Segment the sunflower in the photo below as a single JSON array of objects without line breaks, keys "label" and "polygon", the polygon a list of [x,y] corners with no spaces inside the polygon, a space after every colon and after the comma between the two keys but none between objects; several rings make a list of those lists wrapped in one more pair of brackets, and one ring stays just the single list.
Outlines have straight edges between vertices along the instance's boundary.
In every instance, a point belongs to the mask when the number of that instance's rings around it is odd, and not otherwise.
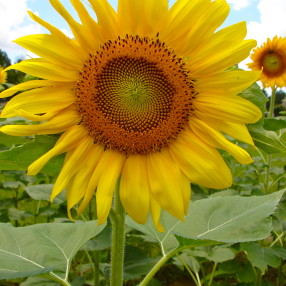
[{"label": "sunflower", "polygon": [[6,82],[7,74],[6,73],[0,65],[0,84],[5,83]]},{"label": "sunflower", "polygon": [[268,38],[267,42],[263,43],[261,47],[254,49],[251,56],[252,62],[248,64],[248,67],[255,71],[262,70],[261,74],[260,79],[264,87],[275,87],[273,86],[282,87],[286,87],[286,38],[278,38],[276,35],[272,40]]},{"label": "sunflower", "polygon": [[75,38],[69,38],[55,27],[30,12],[32,18],[51,33],[26,36],[16,40],[18,44],[41,57],[26,60],[9,67],[44,79],[22,83],[4,92],[2,96],[10,96],[18,91],[22,91],[7,104],[1,116],[5,118],[19,116],[41,124],[10,125],[0,128],[3,133],[17,136],[62,133],[53,148],[29,166],[27,174],[36,175],[52,157],[66,152],[64,164],[52,191],[52,199],[66,188],[69,218],[71,208],[77,206],[77,212],[81,214],[95,193],[98,223],[105,222],[111,208],[114,190],[119,181],[119,192],[121,201],[127,213],[138,223],[145,223],[150,212],[157,229],[163,230],[160,220],[162,208],[182,221],[188,209],[191,194],[190,183],[195,183],[218,190],[232,185],[232,175],[217,149],[226,150],[242,164],[252,163],[252,159],[246,151],[226,139],[225,134],[249,144],[254,144],[245,124],[256,122],[261,116],[261,112],[254,104],[237,95],[255,81],[261,72],[234,70],[228,68],[247,57],[256,44],[255,40],[245,40],[246,26],[244,21],[215,32],[229,14],[229,5],[223,0],[178,0],[172,7],[168,7],[168,0],[119,0],[116,12],[106,0],[88,0],[97,17],[97,21],[92,18],[80,0],[70,0],[81,21],[76,21],[58,0],[49,0],[53,8],[67,21]]}]

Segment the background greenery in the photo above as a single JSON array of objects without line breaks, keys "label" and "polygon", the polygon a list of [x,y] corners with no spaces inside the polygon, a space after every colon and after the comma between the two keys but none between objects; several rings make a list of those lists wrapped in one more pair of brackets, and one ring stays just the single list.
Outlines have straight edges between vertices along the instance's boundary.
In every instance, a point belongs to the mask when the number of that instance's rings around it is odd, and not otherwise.
[{"label": "background greenery", "polygon": [[[188,214],[184,223],[178,221],[164,212],[162,219],[166,232],[160,234],[154,227],[151,220],[145,225],[138,225],[127,216],[124,278],[126,285],[138,285],[144,278],[150,286],[169,285],[201,285],[209,286],[238,285],[243,286],[252,285],[277,286],[286,285],[286,197],[284,193],[286,184],[286,119],[283,115],[285,92],[278,90],[276,100],[275,118],[268,118],[248,127],[256,143],[256,148],[239,143],[253,156],[254,163],[246,166],[239,164],[226,153],[221,152],[233,172],[234,182],[231,188],[219,191],[192,185],[192,200]],[[110,266],[111,229],[109,220],[105,225],[98,226],[96,222],[96,212],[94,198],[87,210],[73,223],[67,219],[65,197],[62,193],[51,205],[49,198],[55,179],[62,166],[63,156],[56,157],[36,176],[27,176],[25,171],[28,165],[51,148],[57,140],[58,136],[13,137],[0,133],[0,285],[42,286],[69,285],[108,285]],[[258,105],[267,116],[267,92],[262,93],[256,84],[240,95]],[[8,75],[8,83],[0,88],[5,89],[12,85],[33,78],[22,73],[11,71]],[[26,122],[22,117],[11,119],[0,119],[0,125]],[[6,54],[0,51],[0,65],[7,66],[11,64]]]}]

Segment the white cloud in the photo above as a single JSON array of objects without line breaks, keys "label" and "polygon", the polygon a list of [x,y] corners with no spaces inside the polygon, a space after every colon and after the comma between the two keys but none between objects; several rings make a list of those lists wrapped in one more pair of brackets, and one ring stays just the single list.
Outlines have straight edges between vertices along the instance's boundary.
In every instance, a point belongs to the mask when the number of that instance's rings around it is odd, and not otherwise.
[{"label": "white cloud", "polygon": [[24,35],[41,33],[42,31],[40,26],[32,21],[29,17],[27,12],[28,8],[27,4],[28,0],[0,0],[0,49],[5,51],[9,53],[9,57],[14,57],[14,60],[17,56],[27,56],[28,52],[14,43],[12,41]]},{"label": "white cloud", "polygon": [[267,37],[271,38],[275,36],[275,35],[285,37],[286,35],[286,0],[260,0],[258,4],[258,8],[260,15],[260,21],[258,22],[253,21],[248,24],[248,38],[253,38],[257,40],[259,45],[266,41]]},{"label": "white cloud", "polygon": [[231,7],[235,10],[240,10],[249,6],[253,4],[256,0],[228,0],[227,2],[233,6]]},{"label": "white cloud", "polygon": [[[272,38],[276,35],[280,37],[286,37],[286,0],[259,0],[257,6],[260,18],[260,22],[253,21],[249,22],[247,26],[247,32],[248,30],[247,37],[249,39],[255,39],[257,42],[257,46],[261,46],[265,42],[267,41],[267,38]],[[249,57],[242,62],[238,65],[242,68],[248,70],[247,63],[251,62]]]}]

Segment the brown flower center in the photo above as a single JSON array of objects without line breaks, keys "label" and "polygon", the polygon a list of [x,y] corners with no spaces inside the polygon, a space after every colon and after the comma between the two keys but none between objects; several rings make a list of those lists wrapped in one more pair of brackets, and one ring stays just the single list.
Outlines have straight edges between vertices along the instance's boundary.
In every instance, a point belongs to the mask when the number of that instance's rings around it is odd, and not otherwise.
[{"label": "brown flower center", "polygon": [[89,56],[80,74],[80,78],[77,83],[74,90],[77,97],[77,107],[82,119],[81,124],[89,130],[90,135],[94,137],[95,142],[101,144],[106,148],[110,148],[129,155],[134,153],[145,154],[160,150],[171,143],[185,126],[192,110],[192,102],[195,96],[194,83],[182,59],[177,56],[174,52],[169,50],[162,41],[126,35],[124,39],[119,38],[106,43],[95,53]]},{"label": "brown flower center", "polygon": [[278,53],[274,51],[268,51],[262,58],[262,60],[263,72],[267,74],[269,77],[273,76],[278,76],[282,74],[285,70],[285,64],[281,55]]}]

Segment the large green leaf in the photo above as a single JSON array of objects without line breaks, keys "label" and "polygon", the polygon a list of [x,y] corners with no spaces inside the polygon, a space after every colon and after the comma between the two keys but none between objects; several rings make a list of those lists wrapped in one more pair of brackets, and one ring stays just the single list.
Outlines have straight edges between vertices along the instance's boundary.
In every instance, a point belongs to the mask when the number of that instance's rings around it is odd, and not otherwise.
[{"label": "large green leaf", "polygon": [[[57,270],[64,274],[57,274],[60,278],[65,279],[68,274],[70,264],[73,257],[83,244],[93,237],[100,233],[106,225],[98,226],[96,221],[90,222],[64,223],[38,224],[25,227],[14,227],[10,224],[0,223],[0,279],[11,279],[23,277],[33,276]],[[55,273],[51,273],[52,277],[56,277]]]},{"label": "large green leaf", "polygon": [[[55,136],[50,136],[42,135],[40,136],[36,136],[33,142],[29,142],[20,146],[14,147],[9,150],[7,150],[0,152],[0,170],[26,170],[31,163],[50,150],[54,145],[58,138]],[[47,165],[42,169],[46,174],[54,176],[58,174],[61,168],[63,161],[63,156],[57,156],[49,161]]]},{"label": "large green leaf", "polygon": [[169,228],[165,228],[166,232],[160,232],[155,228],[151,218],[150,217],[145,225],[139,224],[135,222],[129,217],[126,218],[126,224],[131,227],[143,233],[152,238],[159,243],[159,244],[161,248],[163,256],[164,255],[169,252],[175,249],[180,245],[174,234],[171,233],[172,225],[176,224],[178,220],[170,216],[170,223],[169,221],[170,226]]},{"label": "large green leaf", "polygon": [[268,131],[261,128],[255,128],[249,127],[249,130],[252,137],[256,146],[260,148],[264,151],[269,154],[279,153],[286,152],[286,146],[282,144],[276,132],[272,131]]},{"label": "large green leaf", "polygon": [[143,251],[136,247],[132,246],[127,246],[125,250],[124,267],[124,277],[126,280],[131,279],[139,278],[143,275],[147,274],[157,262],[158,262],[159,258],[151,258],[146,255]]},{"label": "large green leaf", "polygon": [[32,140],[32,137],[26,137],[16,136],[12,136],[5,134],[1,132],[0,133],[0,144],[3,145],[8,146],[6,147],[11,147],[15,145],[22,144],[26,143]]},{"label": "large green leaf", "polygon": [[196,201],[190,204],[189,211],[184,222],[178,222],[173,226],[171,231],[177,235],[195,239],[206,239],[225,242],[237,242],[252,241],[262,239],[268,236],[272,228],[271,220],[268,216],[274,212],[278,203],[282,196],[285,190],[275,193],[263,196],[241,197],[237,196],[223,197],[214,197]]},{"label": "large green leaf", "polygon": [[278,118],[265,118],[264,121],[264,126],[263,124],[264,129],[271,131],[277,131],[281,129],[286,128],[286,117],[280,117]]},{"label": "large green leaf", "polygon": [[164,211],[161,218],[166,232],[160,232],[156,230],[150,217],[145,225],[138,224],[128,217],[126,221],[127,225],[143,233],[158,242],[164,255],[176,249],[186,246],[190,248],[200,246],[213,245],[217,242],[237,242],[252,241],[262,239],[268,236],[272,228],[271,220],[268,216],[273,213],[280,199],[285,190],[279,192],[264,196],[241,197],[235,196],[213,197],[196,201],[190,203],[189,211],[183,223]]},{"label": "large green leaf", "polygon": [[265,247],[261,247],[257,242],[252,242],[250,243],[245,243],[241,244],[241,249],[245,251],[249,260],[252,264],[254,266],[258,268],[263,272],[265,272],[268,266],[269,265],[275,268],[276,268],[280,265],[281,259],[274,249]]}]

